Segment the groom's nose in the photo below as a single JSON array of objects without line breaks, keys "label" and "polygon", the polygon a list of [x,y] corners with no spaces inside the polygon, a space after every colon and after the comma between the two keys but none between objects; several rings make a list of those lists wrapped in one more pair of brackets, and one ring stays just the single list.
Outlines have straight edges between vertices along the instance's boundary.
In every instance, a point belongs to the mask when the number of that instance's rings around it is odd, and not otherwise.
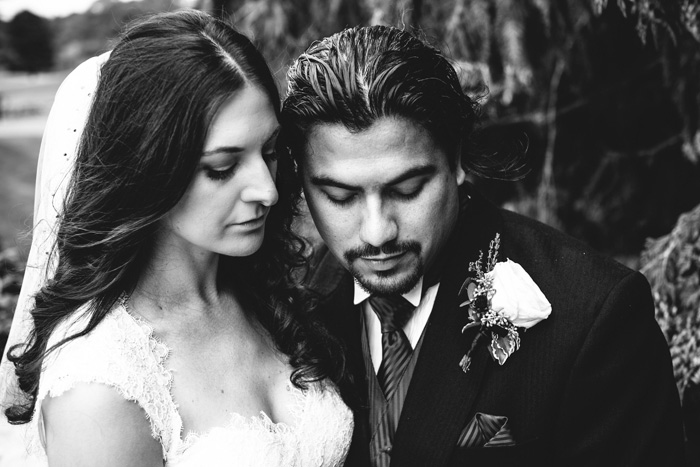
[{"label": "groom's nose", "polygon": [[366,198],[360,226],[360,240],[375,247],[379,247],[392,240],[396,239],[398,232],[398,227],[395,219],[392,213],[386,204],[382,202],[381,196]]}]

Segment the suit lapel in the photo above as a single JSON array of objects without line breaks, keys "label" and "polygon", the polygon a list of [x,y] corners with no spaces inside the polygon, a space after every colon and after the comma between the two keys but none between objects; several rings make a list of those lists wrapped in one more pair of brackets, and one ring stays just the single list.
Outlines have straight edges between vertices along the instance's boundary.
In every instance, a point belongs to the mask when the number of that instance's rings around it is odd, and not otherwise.
[{"label": "suit lapel", "polygon": [[486,254],[489,243],[500,229],[500,219],[496,210],[475,193],[470,198],[462,212],[455,233],[446,247],[450,260],[445,262],[439,290],[425,333],[423,344],[404,405],[392,452],[392,466],[427,465],[444,465],[454,450],[460,433],[471,411],[490,363],[490,358],[485,346],[479,345],[472,354],[472,363],[469,371],[465,374],[458,365],[476,334],[462,335],[461,330],[467,320],[467,311],[458,307],[457,295],[460,287],[468,275],[469,262],[477,260],[480,250]]},{"label": "suit lapel", "polygon": [[368,385],[361,342],[362,323],[360,311],[357,306],[353,305],[353,280],[348,274],[341,281],[338,287],[333,293],[329,300],[324,303],[321,309],[332,314],[326,318],[330,330],[341,342],[345,349],[346,371],[346,377],[340,385],[340,389],[344,400],[353,411],[355,425],[351,447],[345,463],[345,467],[365,467],[370,465],[369,454],[369,443],[370,439]]},{"label": "suit lapel", "polygon": [[345,352],[346,367],[348,378],[341,382],[341,391],[346,402],[355,410],[358,405],[367,406],[367,393],[365,381],[364,364],[361,341],[362,322],[360,311],[353,303],[354,286],[352,278],[337,260],[333,256],[325,245],[320,245],[314,259],[310,265],[310,275],[307,279],[308,287],[320,300],[317,310],[324,314],[320,316],[321,321],[325,323],[329,330],[343,345]]}]

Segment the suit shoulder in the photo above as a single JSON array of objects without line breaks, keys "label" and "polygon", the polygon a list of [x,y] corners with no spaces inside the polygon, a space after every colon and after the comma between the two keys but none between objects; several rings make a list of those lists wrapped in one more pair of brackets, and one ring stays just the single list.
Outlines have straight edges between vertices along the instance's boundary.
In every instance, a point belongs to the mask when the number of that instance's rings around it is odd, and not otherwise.
[{"label": "suit shoulder", "polygon": [[[648,283],[643,275],[628,268],[609,257],[598,252],[576,239],[542,223],[515,213],[502,211],[502,259],[508,258],[520,264],[540,288],[552,305],[557,318],[549,321],[557,321],[569,329],[585,330],[590,326],[611,298],[626,299],[634,296],[646,303],[651,303],[652,299]],[[616,315],[621,310],[608,310]]]},{"label": "suit shoulder", "polygon": [[583,242],[548,225],[523,215],[507,210],[501,210],[503,222],[503,242],[506,246],[505,250],[512,260],[518,262],[522,261],[535,263],[541,267],[548,267],[553,270],[568,269],[574,270],[581,274],[598,276],[616,282],[635,272],[613,259],[595,250]]}]

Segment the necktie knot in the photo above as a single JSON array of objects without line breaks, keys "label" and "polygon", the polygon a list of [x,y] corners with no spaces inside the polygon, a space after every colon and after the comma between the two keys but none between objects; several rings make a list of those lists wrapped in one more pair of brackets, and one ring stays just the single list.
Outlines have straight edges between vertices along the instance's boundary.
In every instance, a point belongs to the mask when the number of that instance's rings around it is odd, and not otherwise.
[{"label": "necktie knot", "polygon": [[397,294],[385,296],[372,296],[369,298],[370,304],[375,313],[378,317],[381,323],[381,329],[382,333],[391,333],[402,329],[409,319],[414,307],[411,303],[402,296]]}]

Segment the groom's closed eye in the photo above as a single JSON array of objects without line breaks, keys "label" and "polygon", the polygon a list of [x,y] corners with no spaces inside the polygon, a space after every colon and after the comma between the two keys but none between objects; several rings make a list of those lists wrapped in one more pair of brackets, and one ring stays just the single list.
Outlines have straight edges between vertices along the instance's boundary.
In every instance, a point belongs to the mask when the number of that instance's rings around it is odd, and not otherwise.
[{"label": "groom's closed eye", "polygon": [[326,197],[331,203],[339,205],[346,205],[356,199],[357,192],[353,190],[349,190],[341,188],[335,187],[325,187],[322,191]]},{"label": "groom's closed eye", "polygon": [[429,178],[422,176],[418,177],[414,177],[388,187],[386,191],[387,195],[396,197],[400,199],[409,200],[418,196],[427,182]]},{"label": "groom's closed eye", "polygon": [[[389,186],[384,189],[382,193],[384,196],[401,200],[411,200],[418,196],[429,179],[424,176],[417,176]],[[333,186],[325,186],[322,191],[328,200],[333,203],[339,205],[347,205],[357,198],[358,190],[344,188]]]},{"label": "groom's closed eye", "polygon": [[361,190],[362,188],[343,183],[329,177],[323,176],[313,176],[310,181],[313,186],[320,191],[327,200],[336,205],[345,205],[352,201]]}]

